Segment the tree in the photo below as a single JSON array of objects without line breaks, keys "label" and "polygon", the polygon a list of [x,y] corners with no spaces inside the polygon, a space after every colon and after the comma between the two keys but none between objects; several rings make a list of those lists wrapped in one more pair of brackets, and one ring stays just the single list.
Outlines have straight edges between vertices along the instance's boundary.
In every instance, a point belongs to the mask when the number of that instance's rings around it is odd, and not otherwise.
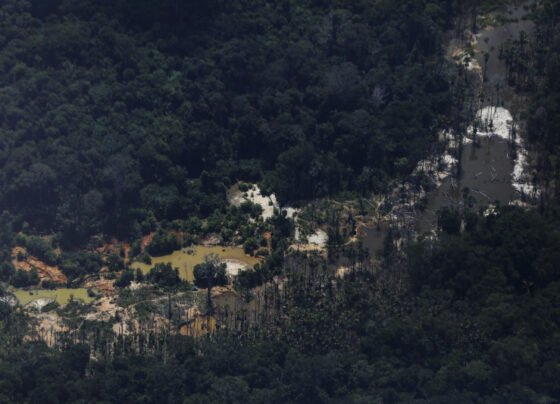
[{"label": "tree", "polygon": [[461,222],[462,218],[460,214],[456,211],[451,210],[448,208],[444,208],[438,212],[438,227],[443,231],[449,234],[459,234],[461,227]]},{"label": "tree", "polygon": [[122,288],[129,286],[134,279],[134,271],[130,269],[125,269],[127,270],[124,270],[120,277],[115,282],[115,286]]},{"label": "tree", "polygon": [[147,251],[153,256],[161,256],[169,254],[176,250],[180,248],[180,244],[175,234],[171,233],[167,233],[162,231],[158,231],[154,236],[147,248]]},{"label": "tree", "polygon": [[15,269],[13,265],[10,261],[5,261],[0,264],[0,279],[4,282],[8,282],[15,272]]},{"label": "tree", "polygon": [[226,264],[219,261],[219,257],[215,254],[211,254],[204,257],[204,263],[199,264],[194,267],[194,277],[195,285],[202,288],[207,288],[207,296],[208,312],[213,312],[213,306],[211,296],[211,291],[212,287],[217,286],[224,285],[228,282],[226,274]]},{"label": "tree", "polygon": [[3,211],[0,217],[0,252],[4,260],[11,255],[11,248],[14,240],[13,239],[12,219],[8,211]]},{"label": "tree", "polygon": [[32,255],[42,260],[46,263],[50,265],[56,265],[57,261],[56,255],[50,241],[44,239],[44,238],[36,236],[32,236],[27,238],[26,247],[30,255]]},{"label": "tree", "polygon": [[107,259],[107,263],[108,267],[111,272],[117,272],[123,269],[124,269],[124,261],[122,257],[121,257],[117,254],[113,252],[112,252]]},{"label": "tree", "polygon": [[15,274],[11,280],[11,283],[16,287],[26,287],[35,285],[39,283],[39,277],[36,269],[34,268],[30,271],[16,270]]},{"label": "tree", "polygon": [[153,283],[166,290],[172,290],[176,288],[181,282],[177,268],[173,268],[171,264],[167,263],[160,263],[151,268],[147,277],[148,281]]}]

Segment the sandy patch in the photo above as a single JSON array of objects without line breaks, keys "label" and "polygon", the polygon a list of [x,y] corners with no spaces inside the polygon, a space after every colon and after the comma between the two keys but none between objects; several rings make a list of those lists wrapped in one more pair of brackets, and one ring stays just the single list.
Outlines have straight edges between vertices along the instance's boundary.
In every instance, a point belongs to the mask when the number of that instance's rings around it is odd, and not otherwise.
[{"label": "sandy patch", "polygon": [[[16,246],[12,250],[12,263],[16,270],[31,271],[34,267],[37,271],[41,281],[46,280],[52,282],[63,284],[66,284],[67,278],[58,266],[50,266],[37,258],[28,254],[25,248]],[[27,257],[23,260],[19,262],[17,258],[18,254]]]},{"label": "sandy patch", "polygon": [[315,245],[307,244],[303,244],[297,243],[299,244],[293,244],[289,246],[289,250],[291,251],[308,252],[314,252],[321,253],[325,250],[319,246]]},{"label": "sandy patch", "polygon": [[298,215],[300,211],[300,209],[291,207],[283,207],[282,210],[286,212],[286,216],[287,218],[296,220]]},{"label": "sandy patch", "polygon": [[18,302],[18,300],[15,296],[6,294],[6,295],[0,297],[0,302],[8,305],[12,307],[13,307],[17,306]]},{"label": "sandy patch", "polygon": [[475,57],[470,55],[465,48],[456,47],[451,49],[451,57],[456,64],[464,66],[468,71],[474,72],[482,76],[482,69],[478,61]]},{"label": "sandy patch", "polygon": [[[514,161],[514,167],[511,175],[513,188],[521,194],[533,197],[538,196],[538,189],[532,184],[532,176],[529,166],[529,154],[524,141],[519,134],[513,138],[512,134],[517,128],[510,111],[502,107],[489,106],[478,111],[476,115],[477,136],[489,137],[496,136],[514,143],[516,155]],[[473,126],[468,128],[468,133],[472,134],[474,130]]]},{"label": "sandy patch", "polygon": [[236,276],[241,272],[248,269],[249,267],[247,264],[241,261],[230,259],[225,260],[221,261],[226,264],[226,271],[227,275],[231,277]]},{"label": "sandy patch", "polygon": [[444,179],[451,175],[457,163],[457,159],[449,153],[450,146],[442,155],[432,157],[432,158],[420,161],[414,170],[413,174],[422,174],[426,176],[435,184],[439,187]]},{"label": "sandy patch", "polygon": [[94,289],[105,295],[109,295],[114,293],[114,280],[106,279],[100,279],[96,280],[89,280],[83,285],[87,289]]},{"label": "sandy patch", "polygon": [[318,229],[312,234],[307,237],[308,241],[309,244],[317,246],[321,248],[325,248],[327,244],[328,240],[328,236],[326,232],[324,230]]},{"label": "sandy patch", "polygon": [[238,189],[230,193],[229,198],[230,205],[239,206],[244,202],[249,201],[262,207],[262,211],[261,217],[265,220],[273,217],[275,209],[279,210],[280,208],[275,195],[265,196],[262,193],[258,185],[250,183],[248,192],[242,192]]},{"label": "sandy patch", "polygon": [[[515,127],[514,121],[510,111],[502,107],[488,106],[477,111],[475,118],[475,124],[477,128],[476,136],[487,137],[497,136],[506,140],[511,140],[511,134]],[[471,125],[467,130],[468,134],[473,136],[474,130],[474,125]]]},{"label": "sandy patch", "polygon": [[215,332],[217,328],[217,324],[216,319],[212,316],[208,316],[204,315],[199,311],[198,307],[193,307],[188,310],[187,315],[188,320],[180,325],[178,329],[178,334],[185,336],[198,337],[202,337]]},{"label": "sandy patch", "polygon": [[346,274],[350,272],[350,268],[342,266],[337,268],[335,275],[337,278],[342,279],[344,278]]},{"label": "sandy patch", "polygon": [[285,207],[281,210],[286,212],[286,217],[294,221],[294,238],[296,242],[300,242],[300,231],[298,221],[298,217],[301,210],[301,209],[290,207]]},{"label": "sandy patch", "polygon": [[47,313],[42,313],[35,317],[39,320],[39,325],[37,329],[39,336],[49,347],[53,347],[57,340],[57,334],[70,331],[69,329],[63,322],[61,317],[55,312],[51,312]]},{"label": "sandy patch", "polygon": [[39,298],[28,303],[25,307],[30,309],[34,309],[39,311],[49,304],[50,303],[52,303],[56,300],[52,298]]},{"label": "sandy patch", "polygon": [[109,297],[102,297],[95,306],[95,311],[89,313],[85,316],[86,320],[95,321],[108,321],[112,320],[115,316],[117,311],[117,307],[113,300]]}]

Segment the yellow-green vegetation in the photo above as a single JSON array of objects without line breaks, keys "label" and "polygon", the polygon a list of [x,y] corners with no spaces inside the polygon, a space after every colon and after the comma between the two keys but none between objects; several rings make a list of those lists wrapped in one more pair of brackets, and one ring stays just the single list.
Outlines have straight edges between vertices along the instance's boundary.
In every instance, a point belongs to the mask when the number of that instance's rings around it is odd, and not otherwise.
[{"label": "yellow-green vegetation", "polygon": [[230,259],[243,262],[252,267],[260,261],[257,258],[246,255],[242,247],[226,247],[216,246],[212,247],[202,246],[194,246],[175,251],[171,254],[159,257],[152,257],[152,264],[147,264],[139,262],[132,263],[130,267],[134,269],[141,269],[144,273],[148,273],[151,268],[156,264],[161,263],[169,263],[174,267],[179,269],[180,277],[190,282],[194,282],[194,276],[193,274],[194,266],[204,262],[204,257],[210,254],[217,254],[220,259]]},{"label": "yellow-green vegetation", "polygon": [[48,290],[28,290],[18,289],[13,292],[21,305],[25,305],[34,300],[45,298],[54,300],[61,305],[65,305],[70,301],[71,297],[81,300],[86,303],[91,303],[94,299],[87,294],[87,289],[83,288],[72,289],[66,288],[60,288],[62,289]]}]

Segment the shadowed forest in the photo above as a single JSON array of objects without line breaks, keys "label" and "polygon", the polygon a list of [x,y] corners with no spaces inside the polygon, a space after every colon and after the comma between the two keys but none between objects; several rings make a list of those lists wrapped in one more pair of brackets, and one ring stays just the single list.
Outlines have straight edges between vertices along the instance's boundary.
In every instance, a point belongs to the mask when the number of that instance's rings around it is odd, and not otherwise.
[{"label": "shadowed forest", "polygon": [[[560,398],[560,77],[560,6],[555,0],[538,1],[530,13],[536,28],[530,45],[520,41],[499,52],[507,59],[508,81],[524,102],[522,134],[530,145],[539,198],[534,205],[443,209],[437,212],[437,228],[400,246],[389,231],[380,252],[368,251],[360,244],[343,244],[340,228],[356,235],[354,218],[322,211],[329,238],[325,255],[289,250],[297,222],[276,209],[272,217],[262,220],[262,207],[249,202],[231,207],[227,191],[238,184],[258,183],[264,194],[275,194],[281,206],[303,206],[325,197],[360,201],[408,179],[420,160],[435,151],[439,131],[467,124],[468,79],[465,66],[451,64],[445,54],[445,40],[459,27],[477,30],[477,13],[493,10],[508,2],[440,0],[309,0],[295,1],[5,0],[0,3],[0,237],[0,403],[451,403],[556,403]],[[53,301],[38,311],[63,313],[72,332],[59,331],[54,344],[47,343],[26,311],[10,302],[8,287],[22,288],[37,284],[46,289],[83,282],[105,269],[116,286],[121,307],[134,307],[139,318],[152,318],[157,309],[179,331],[189,299],[201,299],[210,331],[196,337],[162,327],[118,334],[110,323],[78,317],[85,306],[72,298],[63,308]],[[158,263],[146,272],[129,267],[131,256],[145,264],[217,233],[225,244],[241,248],[258,264],[236,276],[231,284],[246,306],[230,307],[211,292],[229,283],[226,265],[207,259],[193,267],[192,285],[170,264]],[[14,266],[27,258],[16,247],[60,271],[58,283],[44,280],[36,267],[26,272]],[[96,237],[125,239],[131,249],[104,255],[90,247]],[[157,307],[131,286],[148,283],[163,305]],[[348,266],[341,276],[339,260]]]},{"label": "shadowed forest", "polygon": [[176,336],[167,338],[166,344],[148,354],[117,354],[108,360],[89,360],[89,347],[71,343],[62,351],[48,349],[43,343],[12,343],[13,335],[24,326],[20,315],[3,307],[3,327],[0,396],[3,402],[57,403],[62,402],[235,402],[331,402],[341,400],[352,402],[553,402],[560,394],[558,361],[560,357],[557,342],[560,287],[560,256],[558,252],[560,216],[553,212],[543,215],[505,207],[497,215],[484,218],[473,214],[465,219],[468,224],[465,232],[458,234],[453,223],[462,218],[451,216],[443,223],[439,241],[423,241],[413,246],[405,263],[394,264],[381,278],[366,270],[357,270],[340,282],[329,279],[330,287],[309,277],[290,286],[294,300],[285,316],[290,322],[282,322],[272,335],[248,334],[238,330],[204,339]]},{"label": "shadowed forest", "polygon": [[154,216],[158,221],[207,216],[226,207],[225,190],[236,181],[261,181],[267,192],[275,192],[282,202],[305,200],[350,191],[365,193],[382,189],[389,179],[408,173],[430,148],[452,101],[442,59],[442,32],[450,27],[457,7],[452,1],[357,2],[173,1],[6,1],[1,8],[2,46],[0,53],[0,116],[2,172],[0,202],[20,224],[26,223],[37,231],[60,232],[62,243],[75,245],[100,232],[133,239],[141,235],[142,225]]}]

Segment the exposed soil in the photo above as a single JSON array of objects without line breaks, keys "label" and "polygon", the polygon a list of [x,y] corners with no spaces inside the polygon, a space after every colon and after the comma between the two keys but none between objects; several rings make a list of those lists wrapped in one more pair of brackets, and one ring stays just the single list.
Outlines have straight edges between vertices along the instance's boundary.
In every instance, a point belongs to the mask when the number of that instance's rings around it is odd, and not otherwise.
[{"label": "exposed soil", "polygon": [[[61,284],[66,284],[68,279],[64,273],[60,270],[58,266],[51,266],[35,257],[28,255],[25,248],[16,246],[12,250],[12,263],[16,270],[31,271],[33,267],[37,270],[40,280],[44,280]],[[18,255],[26,258],[21,261],[17,259]]]},{"label": "exposed soil", "polygon": [[95,280],[89,280],[85,282],[84,287],[88,289],[94,289],[101,293],[105,295],[111,295],[115,293],[114,284],[114,280],[106,279],[97,279]]}]

